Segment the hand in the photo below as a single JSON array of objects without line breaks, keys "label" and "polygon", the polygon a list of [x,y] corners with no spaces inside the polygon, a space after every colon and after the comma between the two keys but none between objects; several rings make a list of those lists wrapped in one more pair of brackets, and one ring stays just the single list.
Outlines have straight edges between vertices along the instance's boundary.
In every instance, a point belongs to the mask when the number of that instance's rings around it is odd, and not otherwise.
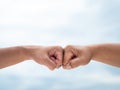
[{"label": "hand", "polygon": [[79,66],[88,64],[90,61],[92,57],[92,54],[87,46],[70,46],[72,45],[68,46],[64,49],[64,55],[63,68],[66,69],[71,69]]},{"label": "hand", "polygon": [[46,47],[38,46],[30,46],[32,47],[28,47],[30,48],[28,49],[30,57],[36,61],[38,63],[42,65],[43,65],[47,66],[50,70],[54,70],[55,68],[59,68],[62,64],[63,50],[61,47],[57,46]]}]

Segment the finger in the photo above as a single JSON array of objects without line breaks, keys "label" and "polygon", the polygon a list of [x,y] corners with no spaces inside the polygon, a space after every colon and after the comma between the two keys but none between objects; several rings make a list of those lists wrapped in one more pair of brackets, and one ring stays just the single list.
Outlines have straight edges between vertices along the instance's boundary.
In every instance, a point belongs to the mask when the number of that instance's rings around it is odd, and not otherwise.
[{"label": "finger", "polygon": [[46,56],[45,61],[44,59],[44,63],[50,70],[54,70],[56,67],[56,66],[55,62],[50,59],[48,59],[50,58]]},{"label": "finger", "polygon": [[55,68],[59,68],[62,64],[63,56],[63,51],[59,51],[61,52],[57,52],[56,58],[57,56],[56,64],[57,62],[57,67]]},{"label": "finger", "polygon": [[57,65],[56,68],[58,68],[62,65],[63,55],[63,49],[62,48],[57,46],[58,47],[53,47],[53,50],[52,48],[50,55],[51,53],[50,58],[50,59],[54,61]]},{"label": "finger", "polygon": [[63,68],[68,70],[72,68],[69,62],[67,65],[63,66]]},{"label": "finger", "polygon": [[65,51],[64,54],[63,65],[67,65],[65,64],[69,63],[70,60],[73,55],[72,52],[68,51]]},{"label": "finger", "polygon": [[65,46],[64,53],[63,65],[66,65],[68,62],[69,64],[69,62],[73,55],[72,50],[73,52],[73,46],[69,45],[66,47]]}]

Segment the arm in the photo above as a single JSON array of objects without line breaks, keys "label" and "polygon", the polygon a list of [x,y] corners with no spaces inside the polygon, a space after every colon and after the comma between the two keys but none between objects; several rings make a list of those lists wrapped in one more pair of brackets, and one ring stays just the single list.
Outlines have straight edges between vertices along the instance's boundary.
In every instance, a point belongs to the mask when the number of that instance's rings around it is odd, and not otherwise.
[{"label": "arm", "polygon": [[16,64],[25,60],[29,59],[31,58],[27,55],[22,47],[17,47],[19,46],[15,47],[3,48],[0,48],[0,68],[2,68],[12,65]]},{"label": "arm", "polygon": [[93,60],[108,64],[115,66],[120,67],[120,44],[97,44],[99,45],[94,45],[88,46],[90,49],[93,55],[92,58]]},{"label": "arm", "polygon": [[42,65],[44,65],[48,67],[48,68],[52,70],[55,69],[55,68],[60,66],[62,62],[62,48],[58,46],[49,47],[35,46],[15,46],[17,47],[1,48],[0,49],[0,68],[2,68],[16,64],[29,59],[33,59],[34,60],[38,63]]},{"label": "arm", "polygon": [[63,68],[68,69],[74,68],[79,66],[88,64],[90,61],[92,59],[96,61],[97,61],[107,64],[115,66],[120,67],[120,44],[98,44],[96,45],[80,46],[67,46],[65,49],[65,53],[64,57]]}]

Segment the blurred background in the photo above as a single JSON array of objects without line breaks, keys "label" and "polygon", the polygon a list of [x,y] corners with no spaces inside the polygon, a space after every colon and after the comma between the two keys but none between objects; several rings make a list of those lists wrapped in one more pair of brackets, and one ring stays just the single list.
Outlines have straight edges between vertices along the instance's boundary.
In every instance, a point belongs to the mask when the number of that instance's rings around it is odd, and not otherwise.
[{"label": "blurred background", "polygon": [[[85,45],[103,43],[120,43],[120,0],[0,0],[0,48],[5,47],[15,46],[22,45],[45,45],[43,46],[59,45],[63,47],[70,44],[75,45]],[[57,70],[51,71],[46,67],[38,64],[31,60],[29,60],[0,70],[0,90],[120,90],[120,69],[116,67],[110,66],[102,63],[91,61],[88,65],[71,70],[65,70],[61,68]]]}]

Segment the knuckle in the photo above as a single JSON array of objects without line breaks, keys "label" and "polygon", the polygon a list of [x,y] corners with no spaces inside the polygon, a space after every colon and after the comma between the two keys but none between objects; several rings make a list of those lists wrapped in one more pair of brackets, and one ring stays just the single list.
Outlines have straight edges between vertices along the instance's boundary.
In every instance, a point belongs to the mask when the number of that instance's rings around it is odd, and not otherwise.
[{"label": "knuckle", "polygon": [[76,66],[72,61],[70,62],[71,68],[75,68]]},{"label": "knuckle", "polygon": [[62,66],[64,67],[62,68],[67,70],[67,67],[66,66]]},{"label": "knuckle", "polygon": [[63,69],[67,69],[65,68],[67,67],[63,66],[62,65]]},{"label": "knuckle", "polygon": [[61,49],[63,48],[60,46],[54,46],[54,48]]},{"label": "knuckle", "polygon": [[68,45],[67,47],[66,45],[66,49],[70,49],[74,47],[72,45]]},{"label": "knuckle", "polygon": [[53,49],[58,51],[59,52],[63,52],[63,48],[59,46],[54,46]]},{"label": "knuckle", "polygon": [[55,66],[50,66],[52,67],[48,67],[49,69],[53,71],[55,68]]}]

